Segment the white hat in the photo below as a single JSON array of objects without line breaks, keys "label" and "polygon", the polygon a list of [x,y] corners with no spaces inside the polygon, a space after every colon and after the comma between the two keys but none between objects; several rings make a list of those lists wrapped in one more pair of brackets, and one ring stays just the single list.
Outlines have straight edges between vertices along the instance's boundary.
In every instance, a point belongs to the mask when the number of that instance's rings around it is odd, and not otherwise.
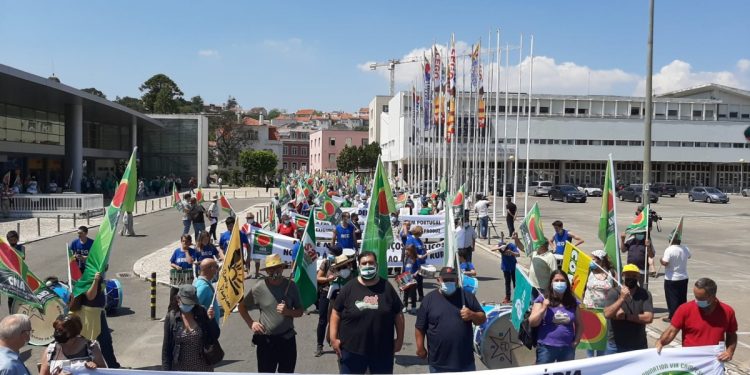
[{"label": "white hat", "polygon": [[599,259],[604,259],[607,255],[605,251],[603,250],[596,250],[592,251],[591,255]]}]

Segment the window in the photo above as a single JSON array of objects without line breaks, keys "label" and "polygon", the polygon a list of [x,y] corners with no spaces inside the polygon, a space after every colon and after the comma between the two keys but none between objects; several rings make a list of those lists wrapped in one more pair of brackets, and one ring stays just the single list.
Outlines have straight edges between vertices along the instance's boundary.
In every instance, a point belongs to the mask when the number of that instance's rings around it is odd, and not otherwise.
[{"label": "window", "polygon": [[292,165],[292,170],[297,170],[297,164],[298,163],[294,162],[290,165]]},{"label": "window", "polygon": [[287,162],[283,162],[283,168],[284,170],[288,170],[288,164]]},{"label": "window", "polygon": [[681,142],[681,146],[684,147],[695,147],[695,143],[693,142]]},{"label": "window", "polygon": [[630,114],[632,116],[636,116],[640,115],[640,107],[631,107]]},{"label": "window", "polygon": [[732,146],[732,144],[730,143],[721,143],[720,146],[722,148],[731,148]]},{"label": "window", "polygon": [[702,117],[702,113],[703,114],[701,110],[693,110],[692,116],[695,117]]},{"label": "window", "polygon": [[636,141],[632,140],[630,141],[629,142],[629,146],[641,146],[643,145],[643,141]]},{"label": "window", "polygon": [[712,118],[713,116],[713,110],[706,110],[705,113],[706,118]]},{"label": "window", "polygon": [[565,108],[564,113],[567,114],[575,114],[575,108]]},{"label": "window", "polygon": [[308,155],[308,148],[303,146],[299,148],[301,149],[301,155],[306,156]]},{"label": "window", "polygon": [[297,155],[298,153],[298,147],[296,146],[292,146],[291,149],[291,155]]},{"label": "window", "polygon": [[738,118],[738,112],[730,112],[729,114],[729,118]]},{"label": "window", "polygon": [[667,145],[667,141],[653,141],[652,144],[653,146],[658,147],[666,147]]},{"label": "window", "polygon": [[329,153],[328,157],[330,166],[335,166],[336,164],[336,154],[334,153]]},{"label": "window", "polygon": [[599,146],[601,145],[601,141],[599,140],[590,140],[589,143],[589,145],[595,146]]},{"label": "window", "polygon": [[695,142],[695,147],[700,147],[702,148],[707,147],[707,143],[705,142]]},{"label": "window", "polygon": [[329,145],[331,146],[335,146],[335,137],[330,137],[329,140]]},{"label": "window", "polygon": [[549,114],[549,107],[544,106],[540,106],[539,111],[540,114]]},{"label": "window", "polygon": [[588,141],[586,140],[575,140],[575,145],[587,145],[588,143]]},{"label": "window", "polygon": [[383,105],[382,107],[382,111],[383,113],[387,113],[389,112],[389,108],[388,105]]},{"label": "window", "polygon": [[680,147],[680,142],[676,141],[669,141],[668,144],[669,147]]},{"label": "window", "polygon": [[505,113],[506,109],[505,105],[501,105],[500,107],[499,105],[499,112],[501,113]]},{"label": "window", "polygon": [[585,115],[587,113],[587,109],[583,108],[579,108],[577,113],[580,115]]},{"label": "window", "polygon": [[626,146],[628,145],[628,141],[624,140],[616,140],[615,143],[615,145],[620,146]]},{"label": "window", "polygon": [[742,114],[741,117],[743,119],[748,119],[750,118],[750,114]]},{"label": "window", "polygon": [[305,163],[301,163],[300,168],[301,168],[303,172],[307,172],[307,164]]},{"label": "window", "polygon": [[612,146],[616,143],[615,142],[614,140],[603,140],[602,143],[602,145],[608,146]]},{"label": "window", "polygon": [[364,139],[364,137],[361,141],[361,146],[366,146],[368,143],[368,139]]},{"label": "window", "polygon": [[348,146],[351,147],[352,145],[352,138],[348,137],[345,139],[345,143],[347,147]]},{"label": "window", "polygon": [[678,110],[674,110],[670,109],[669,111],[668,109],[668,116],[678,116]]}]

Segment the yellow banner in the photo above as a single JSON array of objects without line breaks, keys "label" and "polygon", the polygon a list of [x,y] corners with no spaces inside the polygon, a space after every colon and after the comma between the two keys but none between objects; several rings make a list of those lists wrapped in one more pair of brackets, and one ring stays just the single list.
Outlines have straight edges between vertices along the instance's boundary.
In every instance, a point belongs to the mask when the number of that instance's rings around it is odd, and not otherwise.
[{"label": "yellow banner", "polygon": [[216,298],[224,313],[223,326],[231,312],[244,295],[244,279],[245,281],[243,253],[241,248],[240,233],[240,221],[236,220],[230,239],[225,256],[225,260],[218,276],[218,282],[216,290]]},{"label": "yellow banner", "polygon": [[572,243],[567,242],[565,247],[562,267],[562,271],[566,273],[570,281],[572,290],[575,296],[582,302],[587,282],[589,276],[591,259],[586,253],[576,247]]}]

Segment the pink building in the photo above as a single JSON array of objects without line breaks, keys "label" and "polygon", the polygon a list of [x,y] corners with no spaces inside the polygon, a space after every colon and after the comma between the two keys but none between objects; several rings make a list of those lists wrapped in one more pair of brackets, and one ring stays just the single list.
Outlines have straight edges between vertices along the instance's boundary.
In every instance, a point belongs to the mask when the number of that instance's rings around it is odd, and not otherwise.
[{"label": "pink building", "polygon": [[354,147],[368,144],[368,131],[340,130],[321,130],[310,134],[310,157],[309,164],[311,173],[319,171],[333,171],[337,170],[336,159],[340,151],[346,146]]}]

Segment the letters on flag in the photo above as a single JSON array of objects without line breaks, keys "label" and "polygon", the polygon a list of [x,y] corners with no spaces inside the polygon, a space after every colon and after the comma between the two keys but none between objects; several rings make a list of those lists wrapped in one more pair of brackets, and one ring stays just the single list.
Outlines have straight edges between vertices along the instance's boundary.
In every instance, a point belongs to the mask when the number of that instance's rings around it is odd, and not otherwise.
[{"label": "letters on flag", "polygon": [[566,242],[562,265],[562,271],[566,273],[570,281],[572,292],[579,300],[583,300],[587,282],[590,272],[591,259],[587,254],[576,247],[571,242]]},{"label": "letters on flag", "polygon": [[529,308],[532,301],[532,286],[528,278],[520,266],[515,268],[515,278],[516,282],[513,294],[513,301],[511,315],[511,321],[516,330],[519,330],[521,324],[524,318],[525,313]]},{"label": "letters on flag", "polygon": [[238,219],[234,225],[225,256],[225,260],[219,273],[216,291],[216,298],[219,304],[225,313],[222,325],[224,324],[234,308],[244,296],[244,282],[245,278],[244,271],[244,261],[242,253],[240,237],[240,223]]},{"label": "letters on flag", "polygon": [[0,235],[0,292],[19,300],[33,307],[41,310],[47,302],[57,297],[57,295],[51,292],[35,274],[29,270],[24,260],[11,246],[8,240],[4,236]]}]

